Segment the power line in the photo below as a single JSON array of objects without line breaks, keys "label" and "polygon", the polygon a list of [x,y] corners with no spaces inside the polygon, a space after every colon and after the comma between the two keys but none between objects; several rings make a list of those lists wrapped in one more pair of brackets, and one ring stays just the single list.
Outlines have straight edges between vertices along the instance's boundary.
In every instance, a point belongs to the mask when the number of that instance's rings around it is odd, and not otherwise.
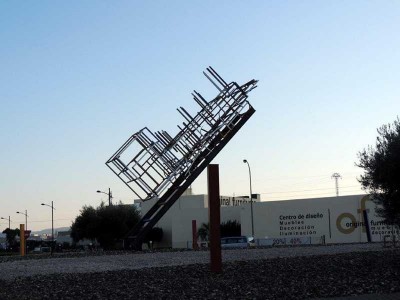
[{"label": "power line", "polygon": [[[39,220],[31,221],[29,220],[30,223],[34,223],[47,222],[51,222],[51,220]],[[68,221],[72,219],[70,219],[54,219],[54,221]],[[13,221],[15,222],[13,223],[19,223],[17,222]]]},{"label": "power line", "polygon": [[[278,194],[287,193],[298,192],[311,191],[328,190],[332,189],[330,188],[320,188],[318,189],[312,189],[302,190],[288,191],[272,192],[268,192],[258,193],[261,194],[275,194],[280,193]],[[361,186],[355,185],[351,186],[346,186],[342,187],[342,189],[347,188],[360,187],[361,190]]]},{"label": "power line", "polygon": [[[307,197],[311,197],[316,198],[322,196],[328,195],[332,195],[332,193],[321,193],[317,194],[302,194],[283,196],[272,196],[271,198],[267,198],[270,200],[275,199],[280,199],[284,200],[290,198]],[[346,194],[348,195],[354,193],[365,194],[367,193],[360,193],[360,191],[347,191]]]},{"label": "power line", "polygon": [[[327,174],[320,175],[304,176],[292,176],[294,177],[287,176],[269,177],[263,177],[263,179],[258,179],[253,181],[270,180],[281,180],[281,179],[285,180],[292,179],[296,179],[301,178],[299,179],[317,178],[324,178],[328,179],[331,177]],[[346,173],[341,173],[346,175],[355,174],[360,175],[360,172],[344,172]]]},{"label": "power line", "polygon": [[[268,195],[267,198],[262,200],[268,200],[277,199],[286,200],[301,197],[309,197],[316,198],[320,196],[324,196],[331,195],[332,197],[332,192],[320,192],[319,189],[316,189],[315,193],[304,193],[296,194],[276,195],[272,195],[269,193],[259,193],[262,195]],[[344,194],[348,195],[351,194],[368,194],[360,189],[358,190],[352,189],[350,190],[346,190],[345,189]],[[284,194],[287,192],[277,192],[280,194]],[[321,189],[322,190],[329,190],[332,188],[327,188],[325,189]],[[346,188],[351,188],[350,186]],[[303,191],[299,191],[297,192],[301,192]]]}]

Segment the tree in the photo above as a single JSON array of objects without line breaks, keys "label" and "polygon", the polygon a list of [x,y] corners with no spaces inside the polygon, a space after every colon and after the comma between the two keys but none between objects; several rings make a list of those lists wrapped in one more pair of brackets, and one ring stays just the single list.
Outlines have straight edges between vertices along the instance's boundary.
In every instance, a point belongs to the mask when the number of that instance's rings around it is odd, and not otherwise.
[{"label": "tree", "polygon": [[81,211],[80,215],[76,218],[71,227],[71,236],[75,242],[85,239],[97,240],[103,249],[111,249],[115,248],[117,242],[125,237],[128,232],[140,219],[140,215],[135,206],[131,205],[125,205],[121,203],[116,205],[106,206],[102,203],[96,209],[91,206],[84,206]]},{"label": "tree", "polygon": [[370,193],[374,202],[378,205],[377,211],[378,215],[382,217],[387,221],[391,223],[400,225],[400,121],[398,117],[393,124],[384,125],[377,129],[378,134],[375,147],[370,146],[358,153],[359,162],[355,165],[364,169],[364,173],[359,180],[363,189]]},{"label": "tree", "polygon": [[201,240],[203,241],[207,241],[209,236],[209,223],[202,223],[202,224],[199,228],[197,233]]},{"label": "tree", "polygon": [[93,240],[93,241],[97,238],[98,234],[98,227],[99,221],[96,209],[91,206],[83,206],[80,212],[80,216],[77,216],[71,227],[71,236],[75,242],[85,239]]},{"label": "tree", "polygon": [[20,232],[20,229],[17,228],[15,229],[6,228],[2,233],[6,234],[7,245],[8,249],[10,249],[14,248],[17,244],[16,240],[15,239],[16,236],[19,236]]},{"label": "tree", "polygon": [[[221,237],[238,236],[242,235],[241,234],[241,225],[238,221],[234,220],[233,221],[229,220],[220,224],[220,229]],[[206,242],[209,238],[209,223],[202,223],[197,233],[201,240]]]},{"label": "tree", "polygon": [[100,244],[103,248],[108,249],[115,248],[116,241],[123,239],[128,232],[139,220],[140,216],[135,206],[131,205],[124,205],[121,203],[118,205],[105,206],[103,202],[100,207],[96,209],[99,220],[98,233],[97,239]]},{"label": "tree", "polygon": [[225,237],[240,236],[241,234],[241,225],[238,221],[234,220],[234,221],[229,220],[229,221],[221,223],[220,229],[221,231],[221,237]]}]

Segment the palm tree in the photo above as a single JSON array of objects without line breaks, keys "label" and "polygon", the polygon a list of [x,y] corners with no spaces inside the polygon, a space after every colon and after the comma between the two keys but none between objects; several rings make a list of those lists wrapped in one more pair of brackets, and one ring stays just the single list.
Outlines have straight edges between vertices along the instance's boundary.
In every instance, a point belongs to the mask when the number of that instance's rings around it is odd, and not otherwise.
[{"label": "palm tree", "polygon": [[202,223],[202,224],[199,228],[197,233],[198,235],[202,241],[208,241],[209,233],[209,223]]}]

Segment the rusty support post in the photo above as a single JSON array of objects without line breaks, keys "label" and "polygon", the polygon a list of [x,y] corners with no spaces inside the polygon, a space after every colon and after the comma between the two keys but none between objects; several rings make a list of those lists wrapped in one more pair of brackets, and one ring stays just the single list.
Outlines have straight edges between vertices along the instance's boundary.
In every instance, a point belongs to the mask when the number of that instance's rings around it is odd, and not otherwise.
[{"label": "rusty support post", "polygon": [[194,250],[198,250],[198,244],[197,227],[196,220],[192,220],[192,249]]},{"label": "rusty support post", "polygon": [[25,230],[25,226],[24,224],[20,224],[20,254],[21,256],[25,256],[26,254],[26,247]]},{"label": "rusty support post", "polygon": [[209,220],[209,230],[210,250],[210,254],[211,272],[216,273],[221,273],[222,271],[221,243],[220,238],[220,206],[219,183],[219,166],[216,164],[210,164],[207,169],[208,191]]}]

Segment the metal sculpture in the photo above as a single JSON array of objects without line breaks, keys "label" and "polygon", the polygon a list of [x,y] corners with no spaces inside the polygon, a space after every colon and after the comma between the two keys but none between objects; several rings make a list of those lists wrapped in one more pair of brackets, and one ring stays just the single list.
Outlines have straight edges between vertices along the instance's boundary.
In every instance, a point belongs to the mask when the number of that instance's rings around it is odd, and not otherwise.
[{"label": "metal sculpture", "polygon": [[165,131],[152,132],[146,127],[131,136],[109,159],[106,164],[135,194],[139,198],[144,201],[155,199],[155,203],[134,228],[128,233],[128,238],[132,243],[133,248],[140,249],[144,237],[207,166],[252,115],[255,111],[247,100],[249,92],[255,88],[258,81],[254,79],[240,86],[236,82],[226,83],[212,67],[208,67],[203,73],[208,79],[219,91],[218,95],[210,101],[205,100],[196,90],[192,94],[193,98],[200,107],[200,111],[194,116],[181,107],[176,110],[186,119],[182,126],[178,125],[179,131],[174,138]]}]

